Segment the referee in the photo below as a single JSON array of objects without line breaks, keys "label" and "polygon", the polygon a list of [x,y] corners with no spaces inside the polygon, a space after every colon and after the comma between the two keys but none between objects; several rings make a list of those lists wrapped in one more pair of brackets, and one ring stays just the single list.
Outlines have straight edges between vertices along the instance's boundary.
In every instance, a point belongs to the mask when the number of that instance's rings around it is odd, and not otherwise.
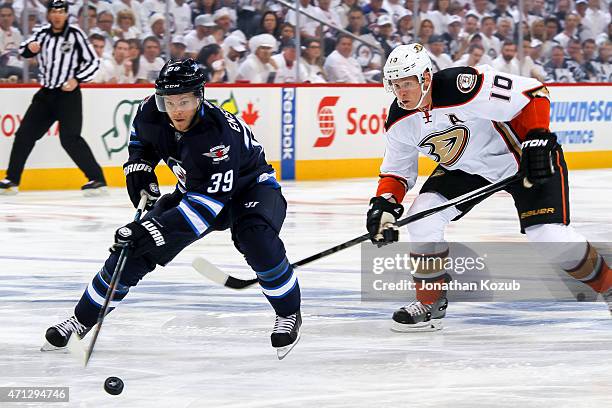
[{"label": "referee", "polygon": [[106,184],[102,170],[85,141],[81,136],[82,122],[82,99],[79,83],[89,81],[98,70],[99,62],[90,44],[81,29],[68,23],[68,4],[66,0],[50,0],[47,7],[47,18],[49,22],[34,31],[31,37],[20,45],[20,54],[26,58],[37,57],[40,72],[39,76],[42,87],[35,95],[15,135],[15,139],[11,152],[6,178],[0,181],[0,194],[16,194],[25,163],[35,144],[47,131],[55,121],[59,121],[59,136],[61,144],[64,149],[89,180],[81,189],[86,196],[98,195],[106,190]]}]

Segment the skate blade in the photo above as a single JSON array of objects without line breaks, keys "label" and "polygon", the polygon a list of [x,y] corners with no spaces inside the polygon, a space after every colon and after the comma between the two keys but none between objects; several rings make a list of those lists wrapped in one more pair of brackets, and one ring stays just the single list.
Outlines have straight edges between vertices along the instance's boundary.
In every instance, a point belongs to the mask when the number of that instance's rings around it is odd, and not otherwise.
[{"label": "skate blade", "polygon": [[9,188],[7,189],[0,189],[0,195],[8,196],[12,196],[17,194],[18,192],[18,190],[13,188]]},{"label": "skate blade", "polygon": [[109,195],[109,193],[107,187],[100,187],[96,189],[92,189],[82,190],[84,198],[85,197],[96,197]]},{"label": "skate blade", "polygon": [[60,351],[68,352],[67,348],[65,347],[58,347],[54,346],[47,341],[45,341],[45,342],[41,348],[40,349],[41,352]]},{"label": "skate blade", "polygon": [[291,344],[287,346],[281,347],[276,348],[277,352],[277,356],[279,360],[283,360],[295,346],[299,341],[301,336],[301,332],[302,331],[298,332],[298,336],[295,341]]},{"label": "skate blade", "polygon": [[391,331],[404,333],[417,332],[432,332],[441,330],[443,328],[441,319],[432,319],[432,320],[425,322],[414,324],[404,324],[393,321],[391,327]]}]

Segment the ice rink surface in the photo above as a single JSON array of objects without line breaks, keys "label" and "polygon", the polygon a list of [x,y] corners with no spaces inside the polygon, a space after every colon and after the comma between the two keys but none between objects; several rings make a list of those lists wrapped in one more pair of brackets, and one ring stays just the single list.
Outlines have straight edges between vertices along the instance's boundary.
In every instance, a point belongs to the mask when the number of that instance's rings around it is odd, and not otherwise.
[{"label": "ice rink surface", "polygon": [[[275,315],[259,290],[229,291],[206,280],[189,267],[193,258],[199,255],[242,277],[254,276],[233,246],[228,232],[215,233],[185,250],[172,264],[148,275],[106,320],[91,361],[85,370],[69,353],[39,353],[46,327],[68,317],[81,294],[105,258],[115,229],[131,220],[134,212],[123,189],[111,189],[109,197],[85,199],[77,192],[25,192],[13,197],[0,197],[0,386],[70,386],[70,404],[32,404],[0,403],[1,407],[33,406],[110,407],[318,407],[450,407],[454,408],[495,407],[612,407],[612,321],[604,303],[451,303],[442,332],[400,334],[389,331],[391,313],[402,304],[391,302],[360,302],[360,247],[350,249],[298,269],[302,289],[304,322],[301,341],[286,359],[278,361],[268,339]],[[290,207],[282,235],[292,262],[364,233],[366,206],[376,187],[376,179],[317,182],[282,183]],[[577,171],[570,173],[572,224],[591,241],[609,241],[612,222],[612,170],[600,171]],[[512,200],[507,193],[497,193],[447,230],[448,241],[523,241]],[[126,382],[121,396],[111,396],[102,389],[105,377],[118,376]],[[423,181],[422,177],[405,202],[410,202]]]}]

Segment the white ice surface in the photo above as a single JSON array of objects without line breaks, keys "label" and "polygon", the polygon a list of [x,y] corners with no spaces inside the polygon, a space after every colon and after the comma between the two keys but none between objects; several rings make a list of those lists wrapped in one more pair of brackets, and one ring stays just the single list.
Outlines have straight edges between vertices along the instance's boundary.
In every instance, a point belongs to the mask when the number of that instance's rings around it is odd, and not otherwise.
[{"label": "white ice surface", "polygon": [[[115,228],[129,221],[134,213],[123,190],[113,188],[109,197],[85,200],[78,192],[26,192],[0,199],[0,386],[70,386],[70,404],[30,404],[0,403],[0,407],[35,406],[108,407],[451,407],[455,408],[492,407],[612,407],[612,319],[602,303],[523,303],[451,304],[441,333],[396,334],[389,330],[391,313],[401,304],[360,302],[359,248],[348,249],[298,270],[303,299],[303,334],[299,345],[282,361],[278,361],[268,341],[274,314],[259,290],[229,291],[203,279],[188,265],[197,254],[243,277],[254,276],[232,245],[228,232],[216,233],[184,250],[169,267],[155,270],[133,289],[122,305],[107,318],[89,366],[84,370],[69,353],[39,353],[45,329],[70,315],[75,303],[105,258]],[[375,189],[375,179],[346,181],[282,183],[290,206],[282,234],[290,260],[295,261],[363,233],[368,199]],[[578,171],[571,173],[572,224],[592,241],[609,241],[612,222],[612,171]],[[447,239],[470,241],[523,241],[511,197],[499,192],[447,230]],[[110,375],[123,378],[126,390],[118,397],[104,393],[103,380]]]}]

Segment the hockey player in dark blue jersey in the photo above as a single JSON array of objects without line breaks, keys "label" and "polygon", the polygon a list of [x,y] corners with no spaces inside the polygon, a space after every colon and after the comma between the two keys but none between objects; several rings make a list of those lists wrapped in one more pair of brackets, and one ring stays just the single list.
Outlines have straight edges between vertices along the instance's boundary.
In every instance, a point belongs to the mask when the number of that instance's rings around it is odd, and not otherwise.
[{"label": "hockey player in dark blue jersey", "polygon": [[[148,212],[140,222],[132,222],[117,230],[114,241],[130,245],[130,252],[118,286],[110,305],[112,310],[144,276],[158,265],[165,265],[187,246],[214,230],[231,229],[234,244],[257,275],[263,292],[276,312],[276,320],[270,340],[281,358],[298,342],[301,323],[299,286],[279,235],[286,213],[286,203],[271,166],[266,162],[263,147],[257,142],[248,126],[240,118],[204,100],[204,72],[192,59],[166,62],[155,84],[155,95],[142,101],[133,123],[129,144],[129,158],[124,167],[128,193],[135,207],[144,193],[149,197]],[[65,347],[72,333],[82,337],[94,326],[119,256],[119,251],[115,250],[92,280],[76,306],[73,317],[47,329],[45,350]],[[157,200],[160,194],[154,170],[160,159],[166,163],[178,179],[176,191]]]}]

